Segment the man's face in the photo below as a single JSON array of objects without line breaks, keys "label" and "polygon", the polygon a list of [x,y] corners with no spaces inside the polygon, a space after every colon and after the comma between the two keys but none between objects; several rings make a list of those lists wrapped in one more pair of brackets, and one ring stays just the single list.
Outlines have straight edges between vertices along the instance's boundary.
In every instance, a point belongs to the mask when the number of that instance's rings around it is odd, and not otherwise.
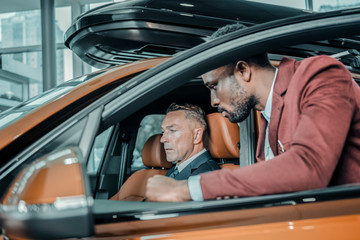
[{"label": "man's face", "polygon": [[185,118],[185,113],[181,110],[176,111],[167,113],[163,121],[161,126],[163,134],[160,140],[164,145],[164,148],[166,153],[167,161],[172,162],[177,162],[182,161],[189,158],[193,152],[194,146],[193,132],[194,128],[194,123],[190,120]]},{"label": "man's face", "polygon": [[245,120],[257,103],[257,99],[253,95],[249,94],[247,85],[241,86],[238,81],[232,73],[232,71],[230,71],[224,66],[209,72],[203,75],[203,79],[204,83],[211,92],[211,105],[217,108],[219,112],[221,112],[224,117],[228,117],[230,121],[234,123],[239,122]]}]

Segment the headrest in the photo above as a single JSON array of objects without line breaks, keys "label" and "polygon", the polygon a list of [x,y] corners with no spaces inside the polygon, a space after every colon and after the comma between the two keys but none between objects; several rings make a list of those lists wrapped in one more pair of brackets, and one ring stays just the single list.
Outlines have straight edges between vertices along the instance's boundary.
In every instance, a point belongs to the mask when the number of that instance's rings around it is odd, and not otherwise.
[{"label": "headrest", "polygon": [[144,165],[148,167],[168,168],[172,168],[172,163],[167,161],[166,158],[166,154],[162,143],[160,142],[161,134],[157,134],[152,136],[148,139],[144,145],[142,152],[142,160]]},{"label": "headrest", "polygon": [[208,146],[207,146],[211,154],[215,158],[239,158],[239,151],[238,144],[240,141],[240,130],[238,124],[229,122],[228,118],[223,117],[221,113],[213,113],[206,115],[207,119],[209,132]]}]

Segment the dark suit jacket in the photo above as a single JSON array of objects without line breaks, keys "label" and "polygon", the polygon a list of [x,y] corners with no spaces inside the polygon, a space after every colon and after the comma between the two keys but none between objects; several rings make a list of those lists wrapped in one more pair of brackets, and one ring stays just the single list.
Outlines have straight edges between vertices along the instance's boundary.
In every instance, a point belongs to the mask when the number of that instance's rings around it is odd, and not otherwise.
[{"label": "dark suit jacket", "polygon": [[[215,170],[220,169],[220,168],[217,163],[213,160],[208,150],[200,155],[196,158],[179,173],[174,179],[179,180],[183,180],[187,179],[191,176]],[[176,165],[175,165],[170,169],[169,169],[166,175],[167,176],[169,176],[175,169]]]},{"label": "dark suit jacket", "polygon": [[265,125],[263,120],[260,131],[256,155],[257,163],[251,166],[230,171],[226,169],[202,175],[200,181],[204,199],[213,199],[219,196],[249,196],[306,190],[327,187],[325,186],[360,182],[360,89],[343,64],[333,58],[325,56],[310,57],[300,62],[285,58],[281,62],[274,87],[272,107],[269,129],[269,140],[270,146],[275,156],[272,160],[264,161],[264,151]]}]

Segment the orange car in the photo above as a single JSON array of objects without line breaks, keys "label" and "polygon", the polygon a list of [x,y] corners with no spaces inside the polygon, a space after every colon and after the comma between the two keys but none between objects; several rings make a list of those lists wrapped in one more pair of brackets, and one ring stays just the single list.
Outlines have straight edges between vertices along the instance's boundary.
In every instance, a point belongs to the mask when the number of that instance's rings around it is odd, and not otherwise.
[{"label": "orange car", "polygon": [[[112,239],[219,239],[230,238],[253,239],[360,239],[360,184],[337,186],[298,192],[198,202],[162,203],[144,201],[144,185],[148,177],[157,174],[164,174],[169,166],[160,161],[163,150],[159,142],[160,125],[166,109],[172,102],[190,102],[202,107],[208,115],[210,130],[216,133],[215,138],[224,140],[210,146],[213,155],[222,167],[236,167],[254,164],[258,121],[256,113],[252,115],[239,126],[219,118],[209,101],[209,93],[198,76],[216,67],[224,65],[226,61],[240,55],[246,57],[267,49],[274,66],[284,55],[298,59],[321,54],[325,54],[338,58],[348,67],[357,82],[360,78],[359,37],[354,35],[360,27],[360,8],[335,12],[296,17],[257,25],[186,50],[173,57],[156,58],[135,62],[105,70],[68,82],[0,115],[0,195],[0,226],[4,238],[17,239],[48,239],[71,238]],[[241,149],[237,148],[240,141]]]}]

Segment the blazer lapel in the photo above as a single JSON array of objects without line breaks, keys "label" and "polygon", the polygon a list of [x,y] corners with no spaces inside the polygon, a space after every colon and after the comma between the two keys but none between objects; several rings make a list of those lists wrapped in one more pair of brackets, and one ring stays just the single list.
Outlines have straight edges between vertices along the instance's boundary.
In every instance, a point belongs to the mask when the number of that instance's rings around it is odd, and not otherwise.
[{"label": "blazer lapel", "polygon": [[272,150],[275,156],[278,155],[278,150],[277,146],[278,138],[277,134],[284,105],[284,95],[286,94],[287,88],[294,73],[295,69],[295,65],[296,63],[294,59],[291,59],[284,57],[279,65],[278,74],[275,81],[273,96],[271,115],[270,119],[269,130],[269,143]]},{"label": "blazer lapel", "polygon": [[271,113],[270,122],[268,131],[269,137],[269,142],[271,149],[274,154],[274,156],[278,155],[277,140],[278,142],[277,135],[278,129],[282,112],[284,103],[282,97],[274,93],[273,96],[273,101]]},{"label": "blazer lapel", "polygon": [[174,172],[176,165],[176,164],[172,166],[167,172],[165,176],[169,176],[172,172]]},{"label": "blazer lapel", "polygon": [[205,152],[196,158],[179,173],[175,178],[176,179],[186,179],[191,176],[192,171],[193,169],[197,169],[200,165],[207,161],[211,158],[211,154],[210,156],[209,151],[207,151]]},{"label": "blazer lapel", "polygon": [[258,140],[256,153],[256,157],[258,162],[263,161],[265,159],[264,152],[265,133],[266,125],[266,121],[262,114],[261,115],[261,121],[259,135]]}]

